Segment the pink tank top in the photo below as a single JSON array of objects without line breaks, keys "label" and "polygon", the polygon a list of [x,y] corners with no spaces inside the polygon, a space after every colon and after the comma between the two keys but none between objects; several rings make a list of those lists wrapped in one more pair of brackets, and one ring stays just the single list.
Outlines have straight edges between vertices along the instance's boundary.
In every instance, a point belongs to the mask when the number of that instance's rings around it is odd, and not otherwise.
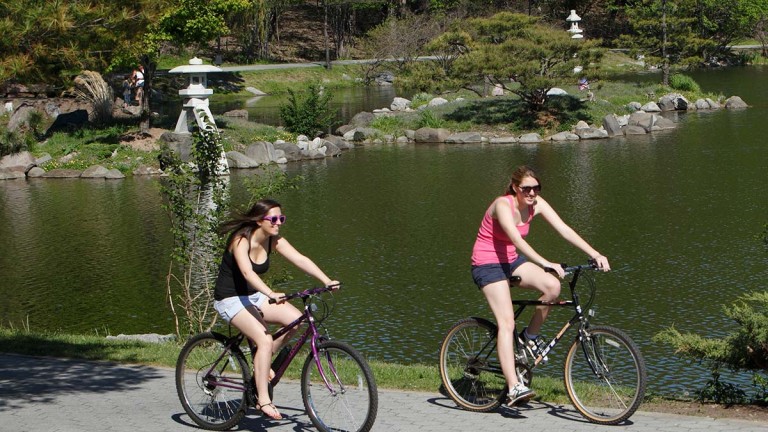
[{"label": "pink tank top", "polygon": [[[511,263],[519,257],[516,248],[503,229],[498,221],[490,216],[491,212],[490,207],[485,213],[479,228],[477,236],[472,253],[472,265],[494,264],[501,263]],[[526,237],[529,233],[530,223],[534,215],[534,206],[529,206],[528,211],[529,215],[527,220],[521,225],[516,226],[522,237]],[[504,196],[510,201],[510,205],[514,206],[513,200],[515,196],[509,195]]]}]

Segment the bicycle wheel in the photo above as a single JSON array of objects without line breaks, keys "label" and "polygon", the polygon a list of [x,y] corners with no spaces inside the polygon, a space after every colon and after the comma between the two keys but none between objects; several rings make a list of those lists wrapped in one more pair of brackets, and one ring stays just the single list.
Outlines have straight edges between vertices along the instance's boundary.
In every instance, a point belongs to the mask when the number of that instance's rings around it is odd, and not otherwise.
[{"label": "bicycle wheel", "polygon": [[508,389],[502,373],[496,350],[497,327],[488,321],[470,318],[459,321],[451,328],[444,339],[440,351],[439,368],[443,385],[449,397],[463,409],[476,412],[486,412],[496,409],[502,402]]},{"label": "bicycle wheel", "polygon": [[593,326],[586,331],[587,335],[581,340],[577,339],[570,348],[565,361],[564,374],[565,385],[569,398],[577,410],[590,422],[602,424],[617,424],[626,420],[637,410],[644,396],[646,385],[646,370],[644,360],[636,344],[622,331],[612,327],[600,326]]},{"label": "bicycle wheel", "polygon": [[319,344],[317,351],[320,364],[320,370],[311,351],[303,366],[301,378],[302,401],[312,422],[319,431],[324,432],[335,431],[366,432],[370,430],[376,418],[378,405],[378,397],[376,384],[369,366],[359,353],[347,344],[335,341],[329,341]]},{"label": "bicycle wheel", "polygon": [[178,396],[184,409],[193,421],[202,428],[210,430],[226,430],[235,427],[245,414],[248,404],[247,390],[251,375],[248,363],[240,351],[232,351],[225,353],[225,337],[208,332],[196,335],[187,342],[180,352],[176,367],[176,385]]}]

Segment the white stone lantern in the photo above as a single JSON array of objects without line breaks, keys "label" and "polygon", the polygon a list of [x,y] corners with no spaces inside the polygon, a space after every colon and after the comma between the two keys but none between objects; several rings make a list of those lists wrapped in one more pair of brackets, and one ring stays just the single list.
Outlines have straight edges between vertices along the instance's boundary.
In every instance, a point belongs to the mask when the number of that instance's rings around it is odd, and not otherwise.
[{"label": "white stone lantern", "polygon": [[179,66],[170,70],[169,73],[181,73],[189,75],[189,87],[179,90],[179,95],[183,97],[183,107],[181,112],[174,132],[185,134],[191,133],[187,121],[197,118],[194,113],[195,108],[203,109],[209,113],[208,106],[209,104],[208,97],[213,94],[213,90],[207,88],[207,73],[212,72],[222,72],[221,68],[210,65],[204,65],[201,59],[195,57],[190,59],[188,65]]},{"label": "white stone lantern", "polygon": [[565,20],[570,23],[570,27],[567,31],[572,34],[571,39],[583,39],[582,31],[584,30],[580,29],[578,24],[582,19],[576,14],[575,10],[570,10],[570,15]]}]

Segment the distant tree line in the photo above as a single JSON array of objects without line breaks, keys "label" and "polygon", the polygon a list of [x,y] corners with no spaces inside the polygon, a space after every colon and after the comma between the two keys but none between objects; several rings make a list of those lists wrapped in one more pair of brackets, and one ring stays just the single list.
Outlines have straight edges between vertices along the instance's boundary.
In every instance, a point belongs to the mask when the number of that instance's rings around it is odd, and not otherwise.
[{"label": "distant tree line", "polygon": [[[425,54],[426,42],[450,31],[455,22],[475,18],[487,18],[500,12],[510,12],[533,17],[540,23],[564,30],[569,10],[575,10],[581,17],[586,39],[600,40],[603,47],[626,48],[659,65],[702,65],[726,59],[732,54],[728,46],[739,40],[765,41],[765,28],[768,21],[768,0],[310,0],[130,0],[126,2],[111,2],[103,0],[6,0],[0,4],[0,83],[15,82],[66,83],[83,70],[103,72],[128,69],[140,62],[152,62],[160,53],[190,48],[212,59],[219,55],[229,61],[244,64],[272,60],[271,46],[281,39],[287,13],[299,10],[311,12],[312,22],[297,23],[306,27],[307,33],[325,41],[327,59],[348,58],[355,46],[359,55],[379,55],[384,47],[364,42],[371,33],[397,22],[428,27],[426,32],[406,32],[417,39],[397,44],[404,50],[398,53],[396,46],[388,46],[390,56],[407,57]],[[230,49],[222,51],[222,42]]]}]

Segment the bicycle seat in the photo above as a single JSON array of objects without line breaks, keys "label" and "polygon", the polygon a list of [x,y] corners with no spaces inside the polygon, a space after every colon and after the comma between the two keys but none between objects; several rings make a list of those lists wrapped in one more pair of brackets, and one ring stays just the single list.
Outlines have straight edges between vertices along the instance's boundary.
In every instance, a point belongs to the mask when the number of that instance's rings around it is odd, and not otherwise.
[{"label": "bicycle seat", "polygon": [[509,278],[509,282],[512,283],[519,283],[521,281],[521,277],[519,276],[512,276]]}]

